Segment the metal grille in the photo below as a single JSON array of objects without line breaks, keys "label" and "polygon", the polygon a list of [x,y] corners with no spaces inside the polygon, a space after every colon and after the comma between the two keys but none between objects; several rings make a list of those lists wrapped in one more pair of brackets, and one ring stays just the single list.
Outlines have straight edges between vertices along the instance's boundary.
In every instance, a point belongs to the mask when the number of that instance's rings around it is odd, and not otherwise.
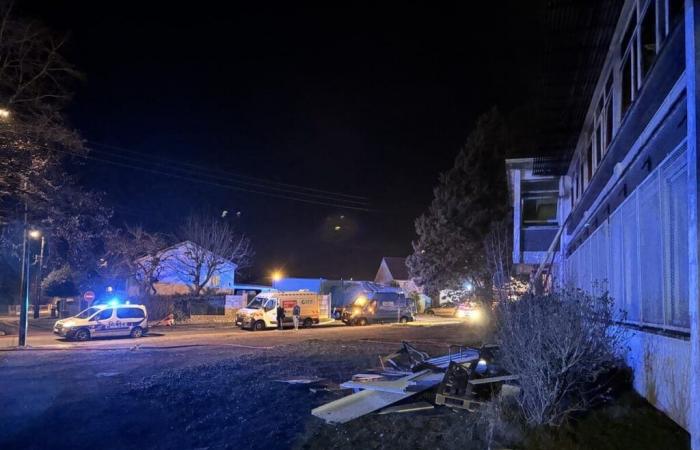
[{"label": "metal grille", "polygon": [[623,272],[622,277],[624,297],[628,320],[639,321],[639,279],[637,235],[638,231],[637,222],[637,209],[636,196],[632,194],[621,207],[622,225],[622,252]]},{"label": "metal grille", "polygon": [[621,211],[618,210],[610,216],[608,229],[610,246],[609,249],[609,279],[610,291],[615,303],[615,312],[619,320],[624,318],[627,310],[624,295],[623,261],[622,216]]},{"label": "metal grille", "polygon": [[646,323],[659,324],[664,324],[663,309],[663,241],[661,234],[660,200],[659,191],[659,178],[657,174],[652,174],[637,191],[639,207],[639,221],[638,225],[639,237],[639,253],[640,261],[639,268],[642,288],[639,292],[641,303],[641,320]]},{"label": "metal grille", "polygon": [[683,152],[681,156],[662,169],[662,176],[664,180],[665,230],[664,234],[667,242],[666,251],[666,283],[667,288],[666,317],[667,323],[673,326],[684,327],[689,327],[689,316],[688,251],[688,217],[686,160]]},{"label": "metal grille", "polygon": [[595,231],[566,261],[567,277],[571,285],[599,295],[608,289],[615,302],[615,309],[621,319],[624,312],[628,321],[660,326],[673,329],[685,329],[689,328],[688,241],[688,200],[685,149],[681,148],[673,153],[661,167],[650,174],[641,186],[630,194],[620,207],[610,215],[608,222]]}]

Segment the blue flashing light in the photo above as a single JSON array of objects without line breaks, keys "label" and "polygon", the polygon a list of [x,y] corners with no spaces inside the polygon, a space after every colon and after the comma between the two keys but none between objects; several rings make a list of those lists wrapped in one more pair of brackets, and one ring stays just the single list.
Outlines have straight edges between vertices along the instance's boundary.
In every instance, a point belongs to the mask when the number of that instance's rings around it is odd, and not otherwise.
[{"label": "blue flashing light", "polygon": [[111,306],[115,306],[119,304],[120,302],[118,298],[116,297],[108,301],[108,305]]}]

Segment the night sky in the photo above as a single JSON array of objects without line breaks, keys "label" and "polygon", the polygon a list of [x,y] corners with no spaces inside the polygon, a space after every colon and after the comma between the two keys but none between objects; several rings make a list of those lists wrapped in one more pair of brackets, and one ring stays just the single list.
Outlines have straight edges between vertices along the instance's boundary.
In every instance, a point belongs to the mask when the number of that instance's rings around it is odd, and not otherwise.
[{"label": "night sky", "polygon": [[[294,2],[217,5],[213,2],[166,2],[24,1],[21,14],[40,19],[55,31],[71,33],[66,55],[85,75],[66,114],[94,150],[77,174],[88,187],[107,192],[107,200],[115,210],[115,224],[141,224],[154,231],[173,232],[184,215],[197,211],[220,215],[222,211],[252,238],[258,256],[247,278],[260,281],[271,269],[281,268],[291,276],[372,279],[382,256],[405,256],[410,253],[414,219],[428,206],[439,172],[448,169],[478,115],[495,105],[506,112],[527,102],[537,48],[536,17],[528,2],[385,3],[347,2],[335,7],[305,7]],[[250,189],[298,199],[300,190],[276,182],[316,189],[314,197],[302,196],[328,205],[312,204],[253,193]],[[370,211],[339,208],[338,198],[366,203],[351,203]],[[318,190],[347,194],[341,198]]]}]

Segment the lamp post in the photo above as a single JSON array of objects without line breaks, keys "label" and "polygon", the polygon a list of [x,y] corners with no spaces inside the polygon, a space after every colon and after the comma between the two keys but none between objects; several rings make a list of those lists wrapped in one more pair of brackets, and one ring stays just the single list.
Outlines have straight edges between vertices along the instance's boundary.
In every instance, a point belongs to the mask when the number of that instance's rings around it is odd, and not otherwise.
[{"label": "lamp post", "polygon": [[[30,269],[31,242],[27,239],[26,248],[25,267],[22,267],[25,283],[24,298],[21,305],[19,327],[19,346],[25,346],[26,342],[28,327],[28,313],[30,293],[30,285],[31,285],[29,273]],[[40,231],[36,230],[31,230],[26,233],[29,238],[34,239],[38,239],[42,236]]]},{"label": "lamp post", "polygon": [[36,275],[35,287],[34,296],[34,317],[35,319],[39,318],[39,311],[41,299],[41,281],[42,277],[43,263],[45,243],[45,237],[39,233],[41,241],[40,246],[40,250],[38,262],[38,269]]}]

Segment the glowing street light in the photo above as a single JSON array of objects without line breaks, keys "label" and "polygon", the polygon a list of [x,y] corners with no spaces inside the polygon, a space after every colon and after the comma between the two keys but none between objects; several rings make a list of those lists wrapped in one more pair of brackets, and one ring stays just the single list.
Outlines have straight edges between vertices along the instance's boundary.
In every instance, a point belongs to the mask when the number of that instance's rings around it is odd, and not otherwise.
[{"label": "glowing street light", "polygon": [[29,231],[29,236],[34,239],[39,239],[41,236],[41,232],[38,230],[34,229]]},{"label": "glowing street light", "polygon": [[9,109],[4,108],[0,108],[0,119],[7,120],[5,119],[9,119],[11,114]]},{"label": "glowing street light", "polygon": [[284,278],[284,274],[279,270],[272,271],[271,278],[273,282],[277,282]]}]

